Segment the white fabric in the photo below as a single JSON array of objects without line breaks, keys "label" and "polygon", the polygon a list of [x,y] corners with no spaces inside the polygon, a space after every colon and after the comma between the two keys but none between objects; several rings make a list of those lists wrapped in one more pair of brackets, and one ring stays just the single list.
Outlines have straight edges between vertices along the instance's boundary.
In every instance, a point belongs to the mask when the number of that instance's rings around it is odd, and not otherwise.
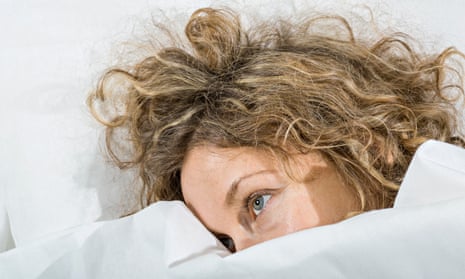
[{"label": "white fabric", "polygon": [[[11,234],[8,213],[4,205],[4,201],[1,200],[4,196],[4,192],[3,195],[0,195],[0,251],[5,251],[14,248],[14,242]],[[2,188],[0,188],[0,191],[2,191]]]},{"label": "white fabric", "polygon": [[[409,169],[400,194],[404,196],[394,208],[369,212],[337,224],[310,229],[265,242],[231,255],[201,224],[181,202],[159,202],[133,216],[118,220],[91,224],[80,228],[63,236],[47,239],[0,254],[0,273],[9,278],[236,278],[462,278],[465,273],[465,219],[463,215],[465,208],[465,165],[450,165],[465,159],[465,150],[442,143],[430,141],[420,148]],[[415,179],[419,175],[424,178],[418,185]],[[443,169],[454,168],[454,172],[444,173]],[[423,192],[423,188],[436,190]]]},{"label": "white fabric", "polygon": [[445,201],[460,197],[465,197],[465,178],[463,174],[465,171],[465,156],[458,155],[464,153],[462,148],[452,145],[443,144],[433,141],[429,141],[419,147],[415,156],[412,161],[407,175],[404,179],[403,184],[409,187],[402,187],[397,196],[395,202],[395,207],[400,207],[426,205],[434,202]]}]

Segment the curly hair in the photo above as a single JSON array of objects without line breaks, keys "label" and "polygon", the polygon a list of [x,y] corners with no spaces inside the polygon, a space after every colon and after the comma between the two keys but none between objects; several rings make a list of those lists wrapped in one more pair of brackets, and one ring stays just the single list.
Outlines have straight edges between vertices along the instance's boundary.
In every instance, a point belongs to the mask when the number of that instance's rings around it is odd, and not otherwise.
[{"label": "curly hair", "polygon": [[[195,146],[206,143],[221,147],[251,147],[270,152],[285,162],[291,149],[299,153],[320,152],[328,162],[332,163],[346,184],[357,193],[361,211],[388,207],[392,205],[400,184],[416,149],[426,140],[433,139],[464,146],[456,104],[463,96],[463,71],[458,61],[465,56],[455,48],[448,48],[437,54],[422,54],[413,47],[415,41],[404,33],[392,33],[371,41],[357,38],[351,26],[344,17],[333,15],[320,16],[295,23],[283,20],[259,24],[246,30],[241,25],[238,14],[228,9],[203,8],[193,13],[185,28],[185,34],[190,44],[188,47],[161,47],[153,54],[131,67],[110,69],[101,77],[98,87],[87,100],[95,117],[107,127],[106,142],[109,155],[122,168],[137,167],[143,183],[141,202],[143,207],[159,200],[183,200],[180,182],[181,167],[186,153]],[[109,112],[96,110],[97,103],[119,107],[112,100],[120,100],[120,114],[107,121]],[[115,131],[122,128],[128,132],[129,138],[125,140],[115,136]],[[327,32],[317,29],[320,21],[325,21],[325,27],[337,32]],[[132,147],[122,153],[118,150],[121,145]]]}]

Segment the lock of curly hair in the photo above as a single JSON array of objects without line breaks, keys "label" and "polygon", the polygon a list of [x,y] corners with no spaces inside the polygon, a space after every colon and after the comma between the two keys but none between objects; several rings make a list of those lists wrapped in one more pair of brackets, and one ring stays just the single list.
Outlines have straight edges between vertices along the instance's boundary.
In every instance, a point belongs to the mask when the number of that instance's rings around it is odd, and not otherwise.
[{"label": "lock of curly hair", "polygon": [[[101,79],[98,87],[89,98],[88,102],[95,117],[107,127],[106,144],[111,158],[122,168],[137,167],[144,187],[141,197],[142,207],[159,200],[183,200],[180,184],[180,172],[185,153],[198,144],[211,144],[221,147],[253,147],[277,156],[284,162],[289,158],[289,149],[301,153],[317,151],[333,164],[346,183],[358,195],[361,211],[391,206],[409,163],[418,146],[430,138],[464,146],[455,102],[464,96],[461,63],[447,63],[463,59],[465,55],[453,48],[448,48],[437,54],[423,54],[415,50],[410,37],[402,33],[384,35],[371,42],[359,39],[346,19],[339,16],[321,16],[296,23],[285,20],[256,25],[244,31],[237,14],[230,10],[205,8],[193,13],[185,28],[185,33],[190,45],[184,48],[170,46],[162,47],[155,53],[129,68],[110,69]],[[96,110],[96,103],[111,104],[112,97],[122,100],[124,110],[117,116],[105,121],[106,113]],[[113,132],[121,127],[128,131],[129,139],[123,143]],[[323,20],[326,27],[339,31],[326,33],[317,28]],[[129,154],[122,154],[116,146],[131,145]]]}]

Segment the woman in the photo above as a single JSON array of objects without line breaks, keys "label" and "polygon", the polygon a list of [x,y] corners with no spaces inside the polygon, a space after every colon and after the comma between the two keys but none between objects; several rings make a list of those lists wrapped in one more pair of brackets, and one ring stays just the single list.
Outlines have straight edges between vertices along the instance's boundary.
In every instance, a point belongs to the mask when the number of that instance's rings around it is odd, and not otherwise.
[{"label": "woman", "polygon": [[[238,15],[229,10],[205,8],[194,12],[185,29],[190,47],[164,47],[128,69],[112,69],[103,76],[97,90],[89,99],[91,109],[97,119],[107,126],[107,146],[110,155],[121,168],[137,167],[143,182],[142,207],[160,200],[183,200],[204,225],[232,251],[238,251],[260,242],[303,229],[334,223],[359,213],[375,209],[391,207],[410,161],[418,146],[427,140],[434,139],[464,146],[463,135],[459,130],[460,121],[454,103],[463,97],[463,74],[459,66],[449,62],[465,56],[451,47],[434,56],[416,52],[408,35],[397,33],[370,40],[357,37],[347,21],[339,16],[323,16],[299,22],[279,21],[267,22],[246,30],[241,27]],[[116,116],[97,110],[96,104],[113,106],[116,98],[123,103],[123,111]],[[128,129],[129,141],[123,141],[113,133],[119,129]]]}]

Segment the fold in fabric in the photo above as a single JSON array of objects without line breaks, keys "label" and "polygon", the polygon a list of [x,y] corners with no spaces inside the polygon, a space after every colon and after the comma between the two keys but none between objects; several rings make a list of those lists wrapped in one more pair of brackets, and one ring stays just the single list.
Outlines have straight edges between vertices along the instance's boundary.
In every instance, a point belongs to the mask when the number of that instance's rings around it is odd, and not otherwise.
[{"label": "fold in fabric", "polygon": [[465,197],[465,153],[464,149],[460,147],[431,140],[426,142],[420,146],[410,164],[402,185],[395,201],[394,207],[398,207],[424,205],[436,202],[449,200],[461,197]]}]

